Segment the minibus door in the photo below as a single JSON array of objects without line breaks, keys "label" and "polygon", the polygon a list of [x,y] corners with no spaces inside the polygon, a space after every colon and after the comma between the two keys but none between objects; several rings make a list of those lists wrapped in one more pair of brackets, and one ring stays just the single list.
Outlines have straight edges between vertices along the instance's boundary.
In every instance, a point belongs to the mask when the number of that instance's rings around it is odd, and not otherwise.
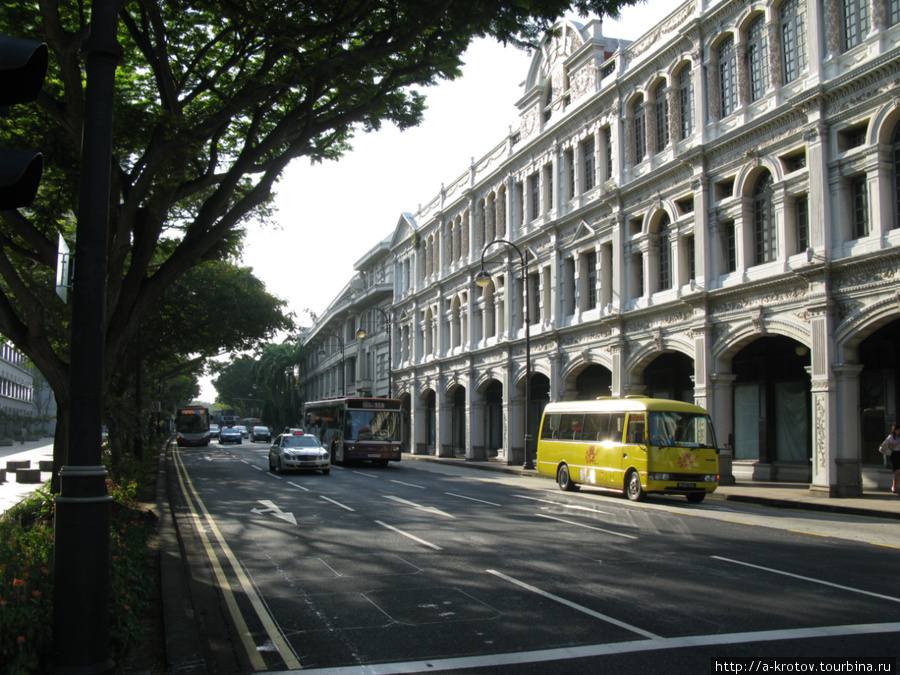
[{"label": "minibus door", "polygon": [[636,468],[642,475],[642,484],[646,484],[646,473],[648,469],[649,451],[647,444],[647,432],[646,413],[631,413],[628,417],[628,427],[622,454],[622,469],[621,484],[624,485],[624,471],[631,467]]},{"label": "minibus door", "polygon": [[[595,447],[595,463],[597,467],[597,475],[596,484],[606,487],[618,487],[621,482],[622,470],[623,434],[625,419],[624,413],[592,413],[585,417],[594,418],[593,423],[597,430],[595,436],[597,443]],[[584,424],[588,427],[588,418]]]}]

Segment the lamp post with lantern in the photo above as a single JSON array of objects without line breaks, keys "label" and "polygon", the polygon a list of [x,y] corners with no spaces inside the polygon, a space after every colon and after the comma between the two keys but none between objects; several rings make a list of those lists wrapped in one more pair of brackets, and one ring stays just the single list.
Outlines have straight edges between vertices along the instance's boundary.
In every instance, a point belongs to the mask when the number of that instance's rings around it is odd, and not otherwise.
[{"label": "lamp post with lantern", "polygon": [[525,391],[524,430],[523,438],[524,448],[524,457],[523,470],[534,470],[534,465],[529,452],[529,448],[531,439],[529,422],[530,408],[531,351],[530,336],[530,320],[529,316],[530,296],[528,277],[527,249],[524,254],[514,243],[504,239],[495,239],[486,244],[482,250],[481,263],[481,269],[475,278],[475,282],[481,289],[492,283],[492,278],[485,270],[484,263],[485,253],[495,244],[502,243],[512,248],[519,255],[523,277],[524,293],[525,348],[526,358]]}]

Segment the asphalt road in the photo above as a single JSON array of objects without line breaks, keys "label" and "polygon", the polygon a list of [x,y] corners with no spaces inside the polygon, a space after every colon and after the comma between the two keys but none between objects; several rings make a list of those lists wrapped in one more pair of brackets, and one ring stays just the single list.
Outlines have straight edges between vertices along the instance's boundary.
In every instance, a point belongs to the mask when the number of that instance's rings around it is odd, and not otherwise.
[{"label": "asphalt road", "polygon": [[694,506],[677,497],[662,497],[638,504],[596,492],[563,493],[550,481],[405,460],[383,469],[369,465],[335,466],[327,477],[319,473],[273,474],[268,471],[265,443],[175,450],[169,481],[191,578],[190,594],[209,672],[284,671],[374,673],[461,671],[484,673],[658,672],[663,673],[739,672],[736,667],[762,656],[781,666],[799,659],[896,659],[900,625],[900,575],[896,574],[900,534],[895,521],[710,502]]}]

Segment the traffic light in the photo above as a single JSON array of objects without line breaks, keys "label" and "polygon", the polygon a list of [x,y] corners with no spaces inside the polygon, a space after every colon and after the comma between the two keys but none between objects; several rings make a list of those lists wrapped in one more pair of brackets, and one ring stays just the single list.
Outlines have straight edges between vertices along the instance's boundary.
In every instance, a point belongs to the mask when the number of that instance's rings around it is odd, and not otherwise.
[{"label": "traffic light", "polygon": [[[34,101],[40,92],[45,78],[50,51],[45,43],[9,36],[0,36],[0,108]],[[41,153],[29,150],[0,149],[0,210],[19,208],[30,204],[36,194],[43,167],[43,159]]]}]

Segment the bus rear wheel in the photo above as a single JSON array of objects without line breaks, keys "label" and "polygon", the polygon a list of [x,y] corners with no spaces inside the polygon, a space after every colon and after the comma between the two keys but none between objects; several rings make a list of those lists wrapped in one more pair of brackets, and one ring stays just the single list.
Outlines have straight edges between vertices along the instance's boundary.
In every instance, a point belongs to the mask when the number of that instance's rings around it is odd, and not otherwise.
[{"label": "bus rear wheel", "polygon": [[564,464],[559,467],[557,474],[557,481],[561,490],[568,491],[578,491],[578,486],[571,479],[570,473],[567,465]]},{"label": "bus rear wheel", "polygon": [[625,487],[625,493],[629,500],[634,501],[643,501],[646,495],[642,487],[639,473],[633,469],[626,474],[624,489]]}]

